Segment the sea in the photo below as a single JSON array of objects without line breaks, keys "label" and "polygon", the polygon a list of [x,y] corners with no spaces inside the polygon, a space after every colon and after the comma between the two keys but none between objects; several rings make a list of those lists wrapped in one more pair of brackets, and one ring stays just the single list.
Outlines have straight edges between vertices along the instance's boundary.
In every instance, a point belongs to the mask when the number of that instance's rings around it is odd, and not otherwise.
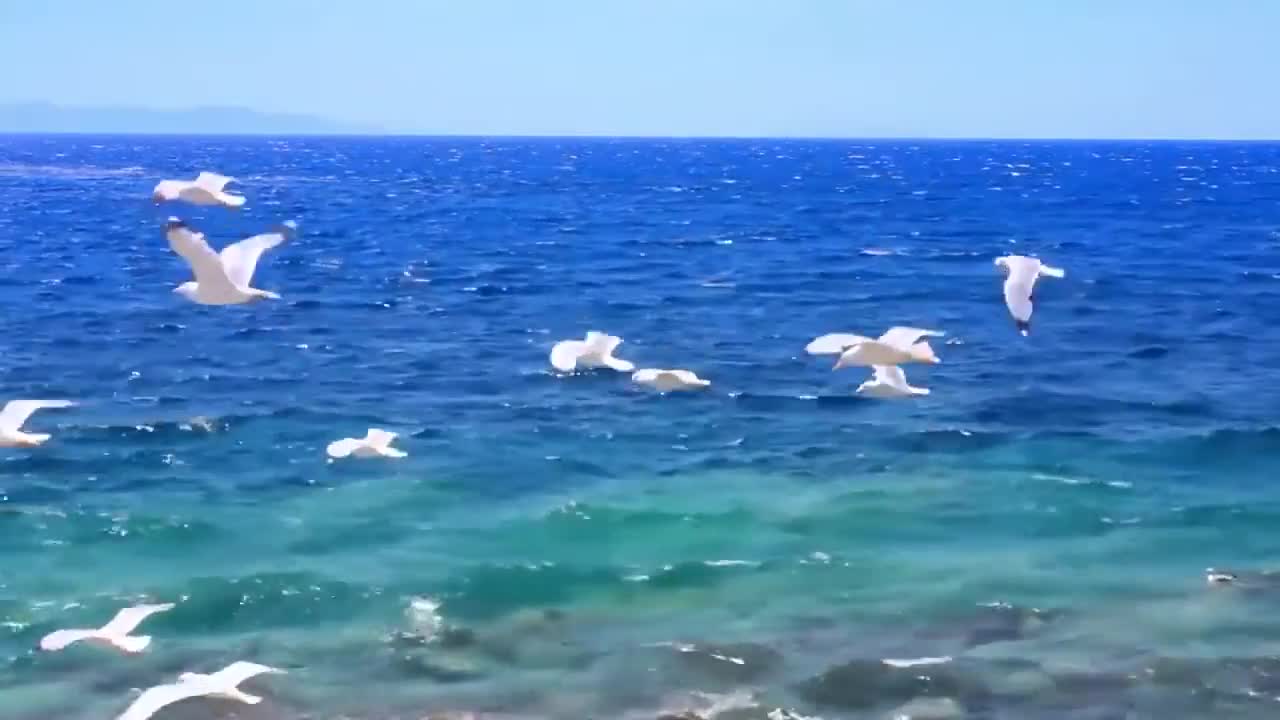
[{"label": "sea", "polygon": [[[1280,709],[1280,573],[1280,460],[1280,145],[1265,143],[779,140],[0,136],[0,398],[72,399],[76,407],[39,411],[27,427],[54,437],[38,449],[0,449],[0,719],[83,720],[117,717],[143,689],[246,659],[285,670],[244,683],[263,703],[193,698],[160,710],[157,720],[691,720],[1275,718]],[[232,307],[196,306],[171,291],[191,273],[167,245],[162,225],[172,215],[205,233],[215,248],[296,220],[297,236],[262,257],[254,282],[282,299]],[[897,324],[937,330],[938,364],[903,368],[930,395],[896,401],[854,395],[870,372],[804,353],[812,338],[832,331],[876,335]],[[703,392],[658,395],[609,370],[559,375],[547,363],[551,345],[594,329],[624,338],[616,354],[642,367],[687,368],[712,382]],[[37,645],[53,629],[102,626],[122,606],[174,602],[137,629],[154,640],[135,656],[84,643],[51,654]],[[1003,303],[997,256],[1028,254],[1067,272],[1037,284],[1031,335],[1020,336]],[[151,202],[154,184],[205,170],[232,175],[249,202],[239,210]],[[394,431],[408,458],[328,460],[326,444],[376,427]],[[1206,568],[1233,571],[1236,582],[1207,583]]]}]

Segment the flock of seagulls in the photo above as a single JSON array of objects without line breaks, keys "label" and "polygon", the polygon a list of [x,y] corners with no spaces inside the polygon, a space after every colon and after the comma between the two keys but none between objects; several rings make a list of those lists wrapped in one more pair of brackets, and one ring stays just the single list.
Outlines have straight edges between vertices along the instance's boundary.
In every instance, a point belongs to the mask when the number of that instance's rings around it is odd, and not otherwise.
[{"label": "flock of seagulls", "polygon": [[[274,231],[256,235],[214,251],[202,233],[195,231],[179,218],[169,218],[164,231],[171,249],[190,266],[194,280],[179,285],[174,292],[194,303],[213,306],[244,304],[281,297],[276,293],[251,287],[253,274],[263,254],[290,239],[297,227],[290,221]],[[183,673],[172,683],[155,686],[142,692],[116,720],[146,720],[172,704],[198,697],[215,697],[257,705],[263,699],[238,689],[243,682],[258,675],[283,673],[283,670],[240,660],[213,674]],[[38,644],[42,651],[55,652],[83,642],[131,654],[143,653],[151,644],[151,636],[132,634],[148,617],[174,609],[174,603],[139,605],[122,609],[105,625],[96,629],[61,629],[48,634]],[[229,193],[224,189],[234,178],[204,171],[193,181],[165,180],[156,185],[152,195],[154,202],[182,201],[201,206],[241,207],[246,201],[245,196]],[[22,430],[29,418],[38,410],[70,407],[75,403],[67,400],[12,400],[0,412],[0,447],[36,447],[48,440],[50,435]],[[330,444],[326,450],[331,457],[405,457],[405,453],[389,446],[396,434],[371,428],[364,439],[345,438]]]},{"label": "flock of seagulls", "polygon": [[[205,696],[227,699],[249,704],[258,704],[263,699],[241,691],[238,686],[249,678],[265,673],[284,673],[283,670],[250,662],[238,661],[213,674],[182,673],[175,682],[153,687],[141,693],[116,720],[145,720],[169,705],[188,699]],[[140,605],[122,609],[105,625],[97,629],[65,629],[52,632],[39,641],[41,650],[49,652],[59,651],[79,642],[88,642],[130,654],[143,653],[151,644],[151,636],[131,634],[145,621],[153,615],[171,610],[176,607],[173,603]]]},{"label": "flock of seagulls", "polygon": [[[901,365],[911,363],[937,364],[941,361],[925,338],[945,336],[941,331],[902,326],[889,328],[878,339],[850,333],[830,333],[815,338],[804,348],[808,354],[818,356],[838,356],[833,370],[855,367],[870,367],[874,375],[856,388],[855,394],[884,399],[917,397],[930,394],[929,389],[909,385]],[[549,357],[551,366],[562,374],[601,368],[632,373],[632,382],[664,393],[708,388],[711,383],[688,370],[635,369],[635,364],[614,356],[622,338],[597,331],[590,331],[583,340],[564,340],[554,344]],[[1003,291],[1005,302],[1019,332],[1024,336],[1029,335],[1035,283],[1040,277],[1063,278],[1066,271],[1043,264],[1036,258],[1013,255],[997,258],[994,264],[1006,273]]]},{"label": "flock of seagulls", "polygon": [[[189,265],[194,279],[178,286],[173,292],[197,304],[216,306],[243,304],[281,298],[278,293],[251,287],[253,275],[264,253],[282,245],[296,233],[296,224],[288,222],[269,232],[255,235],[215,251],[204,236],[179,218],[170,217],[163,228],[170,248]],[[833,370],[855,367],[872,368],[873,376],[857,387],[856,394],[879,398],[904,398],[930,394],[928,389],[910,386],[901,365],[913,363],[934,364],[941,362],[926,339],[945,335],[940,331],[909,327],[892,327],[877,338],[835,332],[816,338],[804,348],[809,355],[837,357]],[[593,330],[582,339],[556,342],[549,355],[551,367],[563,374],[599,369],[630,373],[633,383],[663,393],[709,388],[711,382],[686,369],[641,368],[615,355],[623,339]],[[171,704],[201,696],[220,697],[254,705],[262,699],[239,690],[239,685],[252,677],[285,671],[249,662],[236,662],[213,674],[184,673],[174,682],[144,690],[117,720],[145,720]],[[132,634],[148,617],[174,609],[173,603],[128,606],[100,629],[59,629],[40,640],[39,649],[53,653],[78,643],[95,644],[131,654],[144,652],[151,644],[151,636]],[[1063,278],[1066,273],[1027,256],[1005,256],[994,261],[1007,274],[1003,287],[1004,300],[1022,336],[1029,334],[1035,283],[1041,277]],[[163,180],[152,191],[155,203],[181,201],[201,206],[242,207],[247,198],[225,191],[234,178],[203,171],[193,181]],[[0,447],[36,447],[50,439],[50,435],[22,430],[28,420],[37,410],[65,408],[76,404],[67,400],[12,400],[0,412]],[[371,427],[363,438],[342,438],[327,445],[326,454],[331,458],[404,458],[408,453],[391,446],[398,434]]]}]

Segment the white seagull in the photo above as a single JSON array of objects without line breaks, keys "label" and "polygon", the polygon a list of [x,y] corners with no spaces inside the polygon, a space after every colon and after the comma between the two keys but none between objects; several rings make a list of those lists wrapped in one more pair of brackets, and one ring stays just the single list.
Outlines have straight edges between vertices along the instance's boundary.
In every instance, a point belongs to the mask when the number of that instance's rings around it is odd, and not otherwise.
[{"label": "white seagull", "polygon": [[397,433],[374,428],[369,428],[364,438],[344,438],[328,444],[326,452],[332,458],[339,459],[354,455],[359,458],[381,457],[400,458],[407,457],[407,453],[395,448],[390,447],[390,443],[397,437]]},{"label": "white seagull", "polygon": [[227,246],[219,253],[215,253],[206,240],[204,234],[194,231],[180,219],[171,217],[165,225],[166,234],[170,247],[189,264],[196,279],[179,286],[173,291],[196,303],[206,305],[226,305],[241,304],[267,299],[279,299],[279,294],[250,287],[252,277],[261,256],[265,251],[281,244],[295,231],[296,225],[290,221],[283,224],[277,231],[257,235]]},{"label": "white seagull", "polygon": [[147,604],[121,609],[110,622],[98,629],[67,629],[54,631],[43,638],[40,642],[40,649],[46,651],[58,651],[80,641],[91,641],[116,648],[127,653],[140,653],[150,645],[151,637],[130,635],[141,623],[154,614],[171,610],[176,606],[171,603],[164,604]]},{"label": "white seagull", "polygon": [[567,373],[580,369],[590,369],[606,367],[619,372],[632,372],[635,368],[633,363],[614,357],[613,353],[623,340],[619,337],[596,331],[589,331],[584,340],[567,340],[556,343],[550,354],[550,363],[556,370]]},{"label": "white seagull", "polygon": [[233,182],[233,178],[210,172],[201,172],[194,181],[176,180],[164,180],[158,183],[153,192],[153,201],[158,204],[167,201],[182,200],[192,204],[204,206],[222,206],[230,208],[238,208],[246,202],[245,196],[227,193],[224,189],[228,183]]},{"label": "white seagull", "polygon": [[[924,337],[942,337],[944,332],[908,327],[892,327],[877,339],[873,340],[864,338],[850,345],[840,352],[840,356],[833,370],[853,366],[895,365],[912,362],[918,362],[935,364],[940,362],[928,343],[920,340]],[[819,337],[810,346],[824,339]],[[837,336],[823,336],[828,338]],[[857,336],[843,336],[848,338]],[[833,343],[828,340],[828,345]]]},{"label": "white seagull", "polygon": [[11,400],[0,411],[0,447],[32,447],[40,445],[51,438],[49,434],[24,432],[21,428],[31,415],[41,409],[63,408],[76,405],[73,401],[61,400]]},{"label": "white seagull", "polygon": [[175,683],[152,687],[141,694],[116,720],[145,720],[167,706],[191,698],[209,696],[237,701],[248,704],[258,704],[262,698],[241,691],[237,687],[244,681],[255,676],[268,673],[282,674],[286,671],[254,663],[239,661],[213,674],[183,673]]},{"label": "white seagull", "polygon": [[685,391],[700,389],[710,386],[710,381],[700,378],[692,371],[680,369],[673,370],[649,368],[636,371],[632,376],[633,382],[662,392]]},{"label": "white seagull", "polygon": [[1030,320],[1033,310],[1034,287],[1039,277],[1064,278],[1065,270],[1044,265],[1039,259],[1029,257],[1012,255],[998,258],[994,261],[995,265],[1004,269],[1007,274],[1003,287],[1003,291],[1005,302],[1016,323],[1018,331],[1024,336],[1030,335]]},{"label": "white seagull", "polygon": [[874,369],[874,376],[857,387],[856,393],[879,398],[900,398],[927,395],[931,392],[926,388],[915,387],[908,385],[904,371],[896,366],[876,365]]}]

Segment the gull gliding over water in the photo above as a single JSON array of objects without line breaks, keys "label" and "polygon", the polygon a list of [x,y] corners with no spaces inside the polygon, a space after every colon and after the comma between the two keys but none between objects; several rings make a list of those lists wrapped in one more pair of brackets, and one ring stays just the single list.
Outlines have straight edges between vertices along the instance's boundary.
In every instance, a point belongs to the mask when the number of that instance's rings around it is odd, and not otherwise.
[{"label": "gull gliding over water", "polygon": [[993,263],[1004,269],[1007,274],[1003,287],[1003,291],[1005,302],[1016,323],[1018,329],[1023,336],[1029,335],[1030,327],[1030,319],[1033,311],[1034,289],[1037,280],[1042,277],[1061,278],[1065,277],[1065,270],[1044,265],[1039,259],[1014,255],[997,258]]},{"label": "gull gliding over water", "polygon": [[679,369],[675,370],[657,369],[650,368],[637,370],[632,376],[633,382],[662,392],[684,391],[700,389],[710,386],[710,381],[700,378],[691,371]]},{"label": "gull gliding over water", "polygon": [[265,673],[284,674],[283,670],[240,660],[213,674],[183,673],[175,683],[153,687],[143,692],[117,720],[145,720],[167,706],[191,698],[206,696],[227,699],[249,704],[258,704],[262,699],[239,690],[238,686],[247,679]]},{"label": "gull gliding over water", "polygon": [[265,251],[281,245],[297,228],[292,222],[286,222],[277,231],[254,236],[227,246],[218,254],[210,247],[203,233],[196,232],[179,218],[170,218],[165,227],[167,238],[171,248],[190,265],[196,280],[179,285],[174,291],[192,301],[204,305],[230,305],[247,303],[265,299],[279,299],[279,294],[250,287],[252,277],[261,256]]},{"label": "gull gliding over water", "polygon": [[236,209],[246,202],[245,196],[228,193],[223,190],[227,184],[234,181],[233,178],[210,172],[201,172],[194,181],[176,180],[162,180],[153,191],[153,201],[157,203],[168,201],[182,200],[199,206],[222,206]]},{"label": "gull gliding over water", "polygon": [[589,331],[584,340],[567,340],[556,343],[550,354],[550,364],[560,372],[572,372],[578,369],[592,369],[606,367],[619,372],[632,372],[635,368],[633,363],[614,357],[613,352],[623,342],[621,338],[596,331]]},{"label": "gull gliding over water", "polygon": [[864,382],[857,388],[856,393],[879,398],[902,398],[929,394],[929,389],[910,386],[907,382],[904,371],[896,366],[888,366],[878,365],[873,367],[875,376]]},{"label": "gull gliding over water", "polygon": [[[912,362],[917,362],[935,364],[940,362],[928,343],[920,341],[922,337],[941,337],[943,332],[909,327],[892,327],[876,340],[862,339],[853,343],[841,352],[834,369],[857,366],[897,365]],[[826,338],[849,338],[857,336],[825,336],[810,343],[810,348]],[[828,340],[821,348],[835,343]]]},{"label": "gull gliding over water", "polygon": [[23,425],[33,413],[41,409],[63,408],[73,406],[75,402],[64,400],[11,400],[0,411],[0,447],[33,447],[41,444],[50,439],[51,435],[43,433],[28,433],[21,429]]},{"label": "gull gliding over water", "polygon": [[326,452],[332,458],[338,459],[354,456],[360,458],[381,457],[400,458],[407,457],[407,453],[398,449],[390,447],[390,443],[397,437],[396,433],[374,428],[369,428],[364,438],[344,438],[333,442],[328,445]]},{"label": "gull gliding over water", "polygon": [[47,651],[58,651],[80,641],[93,641],[100,644],[111,646],[128,653],[140,653],[148,647],[151,641],[151,636],[133,636],[129,634],[151,615],[171,610],[176,606],[171,603],[134,606],[120,610],[110,622],[98,629],[70,629],[58,630],[47,635],[40,642],[40,649]]}]

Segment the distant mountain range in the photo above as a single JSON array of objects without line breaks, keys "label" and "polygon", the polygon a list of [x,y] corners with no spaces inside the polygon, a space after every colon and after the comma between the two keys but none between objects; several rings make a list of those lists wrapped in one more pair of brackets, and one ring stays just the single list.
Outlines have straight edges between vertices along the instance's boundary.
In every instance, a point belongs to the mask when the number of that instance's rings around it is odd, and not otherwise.
[{"label": "distant mountain range", "polygon": [[61,106],[48,103],[23,103],[19,104],[0,104],[0,133],[63,133],[269,135],[340,134],[377,134],[380,129],[343,123],[316,116],[285,113],[266,113],[238,107],[204,107],[172,110],[126,107],[79,107]]}]

